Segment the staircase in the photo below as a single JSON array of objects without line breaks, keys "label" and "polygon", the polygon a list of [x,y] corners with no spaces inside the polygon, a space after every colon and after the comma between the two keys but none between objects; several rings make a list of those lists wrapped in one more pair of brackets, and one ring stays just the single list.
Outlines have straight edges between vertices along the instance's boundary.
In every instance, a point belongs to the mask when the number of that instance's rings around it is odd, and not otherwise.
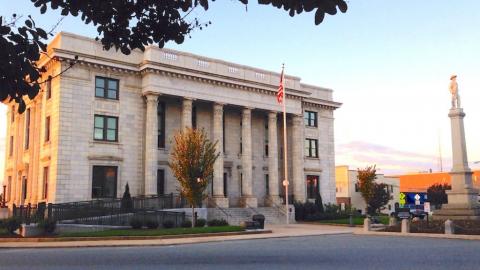
[{"label": "staircase", "polygon": [[[286,220],[285,214],[285,210],[274,207],[242,208],[221,208],[217,207],[215,208],[208,208],[207,212],[208,220],[217,219],[223,219],[228,221],[230,225],[238,225],[244,221],[252,220],[253,215],[257,214],[261,214],[265,216],[265,224],[285,224]],[[291,215],[290,223],[295,223],[294,218],[294,212]]]}]

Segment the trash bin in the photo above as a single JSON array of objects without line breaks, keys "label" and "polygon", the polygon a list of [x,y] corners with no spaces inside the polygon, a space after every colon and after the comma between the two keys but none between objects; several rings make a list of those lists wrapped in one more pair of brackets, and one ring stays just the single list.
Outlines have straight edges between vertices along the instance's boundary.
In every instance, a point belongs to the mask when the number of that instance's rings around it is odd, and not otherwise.
[{"label": "trash bin", "polygon": [[264,229],[265,217],[266,216],[259,214],[255,214],[257,215],[253,215],[252,219],[256,224],[257,222],[258,227],[256,228],[260,229]]}]

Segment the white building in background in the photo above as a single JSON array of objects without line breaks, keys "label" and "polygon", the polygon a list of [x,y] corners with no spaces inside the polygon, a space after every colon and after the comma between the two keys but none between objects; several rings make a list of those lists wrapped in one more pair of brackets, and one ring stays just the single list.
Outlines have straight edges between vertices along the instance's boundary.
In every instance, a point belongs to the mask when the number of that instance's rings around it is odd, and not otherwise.
[{"label": "white building in background", "polygon": [[[336,188],[336,200],[339,205],[341,204],[350,205],[364,213],[366,206],[364,199],[362,197],[357,185],[358,179],[358,174],[357,170],[350,170],[348,166],[335,166]],[[376,183],[383,183],[387,185],[388,190],[392,196],[392,198],[386,206],[382,213],[390,214],[391,212],[395,211],[395,204],[400,202],[400,182],[398,177],[389,177],[382,174],[377,174]]]},{"label": "white building in background", "polygon": [[[221,154],[215,165],[215,172],[209,194],[221,207],[262,206],[278,200],[284,192],[282,185],[283,159],[282,107],[275,100],[280,74],[264,70],[172,50],[149,47],[143,52],[134,50],[129,56],[113,51],[104,51],[101,45],[92,39],[68,33],[59,33],[47,48],[51,58],[43,57],[39,63],[49,70],[45,76],[58,74],[68,67],[68,61],[78,55],[79,61],[71,69],[46,84],[35,99],[27,102],[27,111],[22,114],[17,114],[15,102],[8,103],[7,149],[4,180],[8,204],[81,201],[96,198],[121,197],[125,183],[129,184],[132,195],[147,195],[177,192],[178,185],[168,166],[173,135],[184,127],[204,128],[211,140],[218,140],[218,150]],[[332,90],[302,83],[298,77],[286,76],[288,125],[290,188],[295,200],[304,201],[320,193],[325,203],[335,203],[334,140],[334,112],[341,104],[332,100]]]}]

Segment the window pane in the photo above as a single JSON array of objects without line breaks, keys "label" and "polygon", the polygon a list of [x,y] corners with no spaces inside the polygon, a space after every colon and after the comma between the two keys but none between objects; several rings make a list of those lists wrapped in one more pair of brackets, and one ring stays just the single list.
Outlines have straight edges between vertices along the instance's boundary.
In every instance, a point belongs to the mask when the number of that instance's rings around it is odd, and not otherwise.
[{"label": "window pane", "polygon": [[105,89],[96,87],[95,92],[95,96],[100,97],[104,97],[104,90]]},{"label": "window pane", "polygon": [[116,141],[116,130],[108,129],[107,132],[107,140],[110,141]]},{"label": "window pane", "polygon": [[115,92],[118,88],[118,82],[115,80],[108,80],[108,89],[111,90],[115,90]]},{"label": "window pane", "polygon": [[110,129],[116,129],[117,125],[117,119],[115,118],[107,118],[107,128]]},{"label": "window pane", "polygon": [[103,128],[104,126],[104,118],[100,116],[95,116],[95,125],[94,123],[95,128]]},{"label": "window pane", "polygon": [[110,90],[109,88],[108,93],[108,98],[113,99],[117,99],[117,94],[116,90]]},{"label": "window pane", "polygon": [[95,128],[94,133],[94,139],[99,140],[103,140],[103,129]]},{"label": "window pane", "polygon": [[95,86],[97,87],[104,88],[105,84],[105,82],[103,78],[97,77],[96,76],[96,81]]}]

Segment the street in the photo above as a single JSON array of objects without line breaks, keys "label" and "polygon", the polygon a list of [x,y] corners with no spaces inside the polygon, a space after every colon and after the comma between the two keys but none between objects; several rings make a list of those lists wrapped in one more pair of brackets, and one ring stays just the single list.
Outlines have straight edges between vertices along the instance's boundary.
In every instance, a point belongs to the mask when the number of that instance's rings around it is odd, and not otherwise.
[{"label": "street", "polygon": [[453,269],[457,270],[468,269],[479,269],[480,261],[478,254],[480,247],[480,241],[452,240],[440,239],[338,235],[317,236],[216,242],[199,244],[176,245],[159,247],[148,246],[140,247],[94,248],[39,249],[0,249],[0,269],[250,269],[357,269]]}]

